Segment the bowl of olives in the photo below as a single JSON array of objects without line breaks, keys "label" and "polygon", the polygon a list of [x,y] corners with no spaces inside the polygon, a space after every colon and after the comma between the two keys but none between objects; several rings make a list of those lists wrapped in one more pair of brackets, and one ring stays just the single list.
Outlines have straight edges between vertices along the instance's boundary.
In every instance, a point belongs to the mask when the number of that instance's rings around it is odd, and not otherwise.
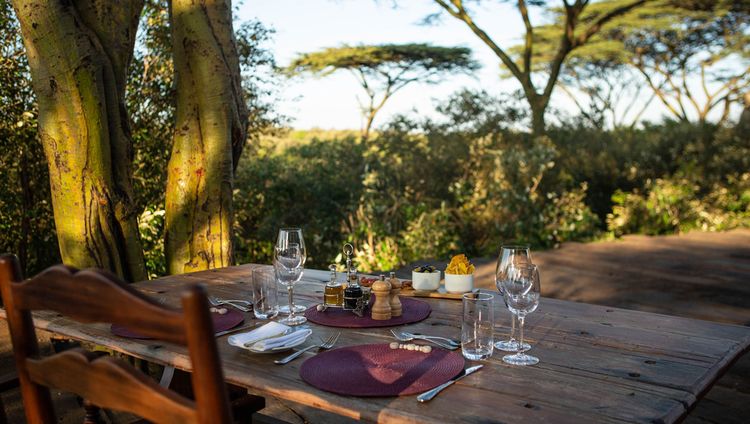
[{"label": "bowl of olives", "polygon": [[433,266],[419,266],[413,269],[412,274],[412,283],[414,290],[423,291],[433,291],[438,289],[440,285],[441,273],[438,269]]}]

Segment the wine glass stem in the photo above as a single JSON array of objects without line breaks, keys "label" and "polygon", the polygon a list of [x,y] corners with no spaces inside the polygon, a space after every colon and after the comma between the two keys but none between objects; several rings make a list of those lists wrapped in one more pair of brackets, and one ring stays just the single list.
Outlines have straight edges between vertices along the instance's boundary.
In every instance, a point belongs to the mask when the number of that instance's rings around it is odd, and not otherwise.
[{"label": "wine glass stem", "polygon": [[289,311],[290,309],[289,317],[290,319],[294,318],[295,314],[293,300],[293,288],[292,284],[289,284],[287,288],[288,288],[288,293]]},{"label": "wine glass stem", "polygon": [[515,340],[516,319],[516,315],[514,314],[512,314],[510,337],[509,339],[511,342]]},{"label": "wine glass stem", "polygon": [[517,355],[521,355],[524,349],[523,347],[524,343],[524,326],[525,316],[519,314],[518,316],[519,324],[519,334],[520,332]]}]

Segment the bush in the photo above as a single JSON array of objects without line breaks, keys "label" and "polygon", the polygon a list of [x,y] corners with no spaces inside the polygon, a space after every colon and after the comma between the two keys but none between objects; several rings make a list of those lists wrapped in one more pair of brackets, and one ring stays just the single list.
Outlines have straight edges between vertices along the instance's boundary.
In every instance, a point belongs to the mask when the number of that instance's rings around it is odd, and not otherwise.
[{"label": "bush", "polygon": [[750,174],[746,173],[739,176],[729,177],[727,183],[714,183],[708,192],[702,193],[700,185],[691,179],[679,176],[663,179],[658,179],[648,183],[645,194],[638,191],[628,192],[618,191],[613,197],[613,211],[607,218],[608,229],[617,236],[634,233],[641,233],[653,235],[690,231],[696,229],[704,231],[717,231],[750,225]]}]

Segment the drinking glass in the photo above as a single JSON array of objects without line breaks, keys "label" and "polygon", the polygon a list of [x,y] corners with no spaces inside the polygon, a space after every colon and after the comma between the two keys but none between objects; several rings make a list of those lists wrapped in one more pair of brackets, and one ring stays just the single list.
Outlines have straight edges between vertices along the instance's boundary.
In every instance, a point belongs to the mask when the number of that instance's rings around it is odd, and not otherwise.
[{"label": "drinking glass", "polygon": [[[496,266],[495,280],[496,286],[500,294],[504,296],[503,282],[509,278],[509,268],[532,263],[531,259],[530,248],[528,245],[503,245],[501,247]],[[518,344],[515,338],[516,318],[512,313],[511,322],[511,329],[509,339],[496,342],[495,347],[500,350],[514,352],[518,350]],[[530,346],[527,344],[522,347],[529,350]]]},{"label": "drinking glass", "polygon": [[252,290],[252,294],[253,310],[256,318],[261,319],[273,319],[278,313],[278,301],[276,279],[275,274],[275,270],[269,267],[263,267],[252,270],[251,284]]},{"label": "drinking glass", "polygon": [[304,242],[301,229],[295,228],[293,229],[281,229],[274,252],[274,265],[278,281],[283,285],[287,287],[289,304],[288,309],[290,314],[279,322],[289,325],[300,325],[308,320],[303,316],[296,315],[293,298],[293,285],[302,278],[305,258]]},{"label": "drinking glass", "polygon": [[516,365],[533,365],[538,363],[539,359],[524,352],[529,349],[523,348],[524,342],[524,329],[525,317],[536,310],[538,306],[540,297],[540,278],[538,268],[532,264],[528,264],[515,267],[511,267],[510,278],[503,283],[504,289],[504,299],[509,310],[518,317],[519,325],[519,333],[520,335],[516,353],[507,355],[503,357],[503,361],[509,364]]},{"label": "drinking glass", "polygon": [[463,295],[463,315],[461,335],[461,343],[463,356],[470,360],[481,360],[489,358],[493,352],[493,328],[494,324],[493,313],[493,295],[486,293],[467,293]]},{"label": "drinking glass", "polygon": [[[279,232],[276,247],[280,247],[288,243],[294,243],[299,244],[302,255],[303,267],[306,260],[306,250],[301,228],[283,228],[279,230]],[[295,313],[302,313],[306,310],[306,306],[302,305],[297,305],[293,305]],[[283,305],[279,307],[279,312],[283,314],[289,314],[290,305]]]}]

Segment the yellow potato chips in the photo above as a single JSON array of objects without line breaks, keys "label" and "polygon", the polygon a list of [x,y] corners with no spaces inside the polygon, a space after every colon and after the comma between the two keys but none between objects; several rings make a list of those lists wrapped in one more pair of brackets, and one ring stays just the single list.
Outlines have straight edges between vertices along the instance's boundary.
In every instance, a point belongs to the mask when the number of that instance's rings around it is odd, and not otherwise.
[{"label": "yellow potato chips", "polygon": [[462,275],[466,275],[473,274],[475,269],[474,265],[469,261],[468,257],[464,254],[460,254],[452,257],[452,258],[445,271],[447,274]]}]

